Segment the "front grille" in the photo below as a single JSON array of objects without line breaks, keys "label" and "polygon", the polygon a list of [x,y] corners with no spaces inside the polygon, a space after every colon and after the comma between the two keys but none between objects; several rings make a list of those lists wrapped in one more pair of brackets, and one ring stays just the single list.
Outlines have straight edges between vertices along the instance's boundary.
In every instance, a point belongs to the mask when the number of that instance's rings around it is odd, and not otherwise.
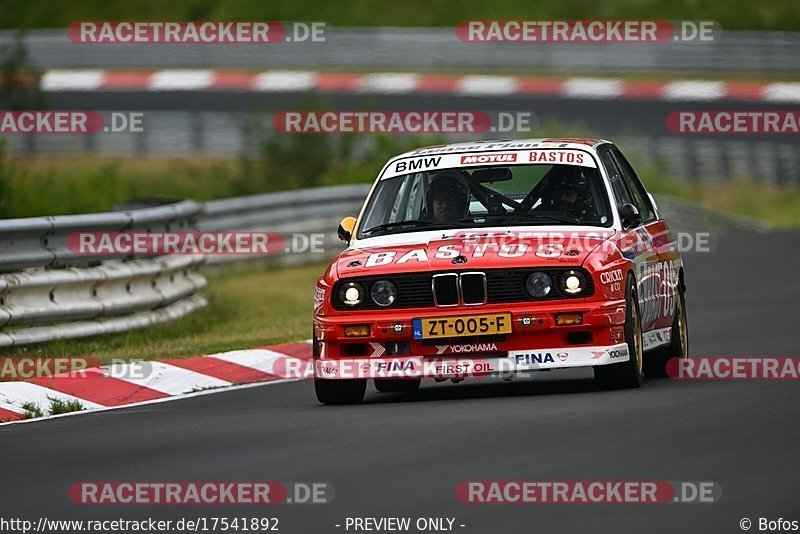
[{"label": "front grille", "polygon": [[[557,288],[560,275],[566,271],[576,269],[574,266],[569,268],[527,269],[496,269],[478,273],[468,271],[441,273],[449,276],[437,276],[437,273],[399,274],[388,276],[356,277],[344,279],[336,284],[332,293],[332,306],[338,310],[347,310],[354,309],[343,305],[338,298],[338,284],[354,281],[364,284],[368,297],[357,309],[368,310],[408,308],[433,308],[437,305],[459,305],[459,296],[457,284],[457,275],[461,274],[461,295],[464,305],[486,303],[491,304],[590,297],[594,292],[592,278],[587,271],[583,270],[588,287],[581,295],[577,297],[561,293]],[[527,277],[532,271],[546,271],[556,283],[556,287],[547,297],[540,299],[533,299],[526,293],[524,285]],[[377,306],[369,297],[371,286],[375,281],[388,279],[395,283],[398,290],[398,296],[394,304],[388,308]],[[484,287],[482,277],[485,276],[485,298],[483,295]]]},{"label": "front grille", "polygon": [[486,303],[486,296],[487,290],[486,275],[481,272],[477,273],[464,273],[460,275],[462,295],[462,302],[466,305],[478,305]]},{"label": "front grille", "polygon": [[458,274],[452,273],[433,275],[432,286],[435,304],[440,307],[449,306],[457,306],[459,303],[459,280]]}]

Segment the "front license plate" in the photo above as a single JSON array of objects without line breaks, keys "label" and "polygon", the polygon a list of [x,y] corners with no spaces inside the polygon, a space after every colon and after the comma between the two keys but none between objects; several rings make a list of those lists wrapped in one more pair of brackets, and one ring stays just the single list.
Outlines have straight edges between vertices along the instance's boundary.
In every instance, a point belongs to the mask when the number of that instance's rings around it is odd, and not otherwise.
[{"label": "front license plate", "polygon": [[502,314],[495,314],[434,318],[413,319],[413,333],[415,339],[425,339],[484,335],[507,334],[512,332],[511,314],[506,313]]}]

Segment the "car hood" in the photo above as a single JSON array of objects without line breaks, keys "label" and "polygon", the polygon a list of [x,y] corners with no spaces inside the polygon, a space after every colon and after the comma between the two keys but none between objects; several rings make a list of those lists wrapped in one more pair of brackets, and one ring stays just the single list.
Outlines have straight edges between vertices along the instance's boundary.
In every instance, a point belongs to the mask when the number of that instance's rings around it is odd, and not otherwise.
[{"label": "car hood", "polygon": [[502,229],[482,231],[425,232],[385,236],[361,241],[341,254],[336,261],[336,270],[340,278],[414,272],[506,268],[580,266],[588,255],[599,245],[615,233],[610,229],[538,231],[511,231]]}]

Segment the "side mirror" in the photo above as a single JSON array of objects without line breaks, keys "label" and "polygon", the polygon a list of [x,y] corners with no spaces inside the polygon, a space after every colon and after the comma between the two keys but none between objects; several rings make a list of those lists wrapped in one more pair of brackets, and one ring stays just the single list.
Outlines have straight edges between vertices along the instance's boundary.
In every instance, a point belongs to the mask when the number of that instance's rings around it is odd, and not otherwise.
[{"label": "side mirror", "polygon": [[639,226],[642,222],[642,218],[637,208],[633,204],[625,203],[619,209],[619,214],[623,228],[625,230]]},{"label": "side mirror", "polygon": [[340,240],[348,244],[352,237],[352,233],[355,227],[357,220],[353,217],[344,217],[338,227],[338,236]]}]

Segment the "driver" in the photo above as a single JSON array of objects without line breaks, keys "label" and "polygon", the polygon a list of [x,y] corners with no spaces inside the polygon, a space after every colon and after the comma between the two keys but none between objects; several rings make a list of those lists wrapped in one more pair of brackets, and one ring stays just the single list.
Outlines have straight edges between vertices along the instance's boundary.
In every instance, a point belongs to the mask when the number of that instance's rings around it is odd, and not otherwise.
[{"label": "driver", "polygon": [[448,223],[457,222],[467,216],[469,189],[461,175],[455,171],[443,171],[434,175],[426,191],[426,199],[428,212],[436,222]]},{"label": "driver", "polygon": [[573,166],[564,166],[553,179],[548,190],[548,195],[543,200],[543,204],[546,208],[560,211],[581,219],[589,209],[589,194],[587,181],[580,169]]}]

